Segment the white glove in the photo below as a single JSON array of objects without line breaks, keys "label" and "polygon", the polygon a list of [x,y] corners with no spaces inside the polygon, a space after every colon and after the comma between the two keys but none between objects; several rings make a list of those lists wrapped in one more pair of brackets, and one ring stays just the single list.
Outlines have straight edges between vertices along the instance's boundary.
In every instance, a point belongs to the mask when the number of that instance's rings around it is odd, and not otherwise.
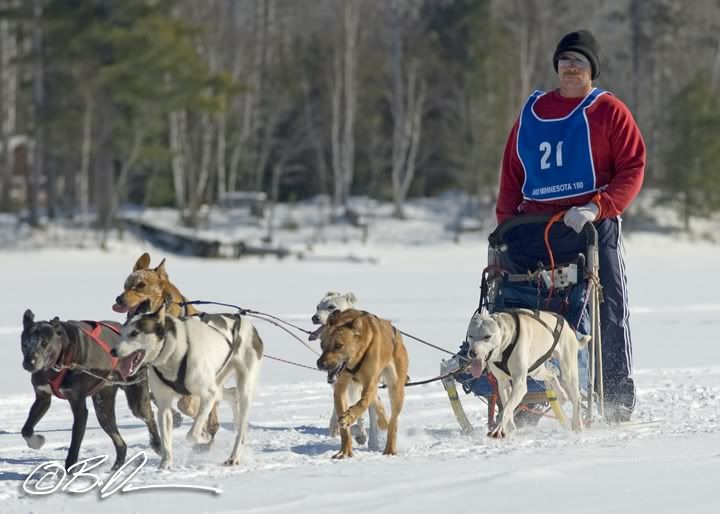
[{"label": "white glove", "polygon": [[580,233],[587,222],[591,222],[595,220],[599,212],[599,209],[596,204],[591,202],[583,206],[577,207],[573,207],[566,212],[563,220],[566,225],[574,230],[578,233]]}]

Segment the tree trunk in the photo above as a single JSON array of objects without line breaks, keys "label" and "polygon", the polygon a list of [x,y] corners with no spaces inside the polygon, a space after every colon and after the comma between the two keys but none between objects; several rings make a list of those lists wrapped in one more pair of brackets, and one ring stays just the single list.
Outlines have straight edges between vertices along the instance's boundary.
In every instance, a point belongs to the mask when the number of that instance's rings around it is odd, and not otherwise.
[{"label": "tree trunk", "polygon": [[237,78],[243,74],[249,77],[249,88],[243,93],[241,127],[240,135],[234,146],[230,161],[229,180],[228,188],[233,191],[237,188],[239,170],[247,171],[250,166],[250,143],[252,138],[258,131],[258,122],[260,115],[260,94],[263,84],[263,67],[266,38],[265,8],[266,0],[256,0],[253,22],[254,29],[252,43],[252,53],[251,64],[248,70],[242,70],[240,57],[237,58],[233,76]]},{"label": "tree trunk", "polygon": [[333,76],[331,88],[331,145],[334,183],[333,207],[337,209],[341,206],[346,207],[354,176],[354,130],[357,105],[357,48],[359,29],[359,2],[355,0],[346,0],[343,4],[343,24],[338,43],[335,48],[333,64]]},{"label": "tree trunk", "polygon": [[419,76],[419,62],[413,57],[405,72],[404,42],[400,8],[396,5],[393,11],[393,46],[392,65],[393,75],[392,110],[394,127],[393,132],[392,165],[391,170],[394,208],[393,217],[404,218],[403,205],[414,176],[422,125],[421,125],[426,93],[425,81]]},{"label": "tree trunk", "polygon": [[89,186],[90,166],[92,150],[93,119],[94,115],[94,98],[92,93],[86,92],[84,102],[83,129],[83,137],[81,149],[81,155],[80,170],[77,177],[78,181],[78,185],[77,189],[79,193],[80,205],[80,214],[83,228],[86,233],[89,228],[89,216],[90,194]]},{"label": "tree trunk", "polygon": [[27,187],[27,201],[29,213],[29,224],[36,228],[39,224],[39,208],[38,201],[40,182],[44,169],[44,144],[43,123],[45,111],[44,70],[42,53],[43,39],[42,26],[43,4],[42,0],[33,0],[33,7],[32,46],[34,56],[33,83],[34,131],[34,140],[32,165],[28,168]]},{"label": "tree trunk", "polygon": [[344,21],[345,35],[345,48],[343,76],[343,89],[345,104],[345,109],[343,122],[342,153],[343,183],[343,202],[347,203],[354,178],[354,169],[355,147],[354,130],[357,105],[357,75],[356,71],[357,65],[357,49],[359,26],[359,0],[346,0]]},{"label": "tree trunk", "polygon": [[266,243],[272,243],[274,236],[274,231],[276,208],[279,196],[279,187],[284,165],[284,162],[278,162],[273,167],[270,189],[270,204],[267,222],[267,233],[265,239]]},{"label": "tree trunk", "polygon": [[176,207],[182,217],[184,211],[186,206],[186,161],[181,132],[183,125],[182,120],[185,115],[184,111],[177,111],[169,114],[169,135],[171,155],[171,162],[175,202]]},{"label": "tree trunk", "polygon": [[333,176],[334,191],[332,205],[334,213],[343,203],[343,175],[340,136],[342,95],[342,86],[341,59],[339,50],[336,48],[334,53],[333,68],[333,79],[331,85],[331,127],[330,136]]},{"label": "tree trunk", "polygon": [[227,136],[227,112],[221,112],[217,121],[218,128],[217,129],[217,155],[216,159],[217,173],[217,198],[220,199],[224,197],[227,190],[227,175],[226,158]]},{"label": "tree trunk", "polygon": [[4,159],[0,159],[4,162],[2,177],[0,184],[0,211],[8,212],[12,210],[10,191],[11,193],[14,168],[14,149],[12,145],[12,137],[16,131],[17,95],[17,68],[14,62],[18,54],[16,28],[8,19],[4,18],[0,20],[0,44],[1,48],[0,61],[0,86],[2,90],[2,97],[0,101],[2,108],[2,146],[4,153]]},{"label": "tree trunk", "polygon": [[303,74],[301,85],[303,90],[305,120],[309,139],[316,155],[316,161],[317,165],[319,190],[321,194],[327,194],[328,178],[327,162],[322,144],[321,138],[318,132],[313,112],[313,105],[310,93],[310,86],[307,77]]},{"label": "tree trunk", "polygon": [[103,250],[107,250],[107,244],[109,233],[118,210],[121,198],[126,190],[128,178],[131,171],[137,161],[144,138],[144,132],[141,128],[137,128],[133,131],[134,135],[133,144],[129,155],[124,161],[117,180],[114,186],[114,193],[108,200],[108,214],[105,218],[102,228],[102,233],[100,246]]}]

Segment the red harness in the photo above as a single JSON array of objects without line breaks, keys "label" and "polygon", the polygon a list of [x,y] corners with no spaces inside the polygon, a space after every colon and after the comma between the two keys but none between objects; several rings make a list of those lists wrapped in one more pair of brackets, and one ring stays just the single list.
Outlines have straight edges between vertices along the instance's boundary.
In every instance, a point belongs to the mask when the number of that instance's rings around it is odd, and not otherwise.
[{"label": "red harness", "polygon": [[[119,359],[109,354],[112,349],[108,343],[101,338],[102,327],[105,327],[120,335],[120,330],[117,326],[104,322],[90,321],[81,322],[89,325],[93,328],[89,330],[83,326],[78,327],[87,335],[100,346],[101,349],[110,357],[111,369],[114,370]],[[62,400],[67,398],[60,392],[60,387],[72,363],[73,356],[73,352],[68,352],[63,358],[63,354],[58,358],[58,362],[62,360],[61,368],[57,375],[52,379],[48,381],[54,395]],[[92,396],[99,389],[104,385],[101,381],[96,387],[92,389],[88,396]]]}]

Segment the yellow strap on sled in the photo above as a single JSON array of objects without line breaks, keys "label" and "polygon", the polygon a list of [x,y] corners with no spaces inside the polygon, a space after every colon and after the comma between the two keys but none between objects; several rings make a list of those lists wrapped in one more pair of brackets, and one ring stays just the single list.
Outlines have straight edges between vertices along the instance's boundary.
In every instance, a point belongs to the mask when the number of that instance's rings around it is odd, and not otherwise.
[{"label": "yellow strap on sled", "polygon": [[545,393],[554,414],[558,420],[562,425],[566,425],[567,421],[564,413],[557,399],[555,392],[551,389],[546,389]]}]

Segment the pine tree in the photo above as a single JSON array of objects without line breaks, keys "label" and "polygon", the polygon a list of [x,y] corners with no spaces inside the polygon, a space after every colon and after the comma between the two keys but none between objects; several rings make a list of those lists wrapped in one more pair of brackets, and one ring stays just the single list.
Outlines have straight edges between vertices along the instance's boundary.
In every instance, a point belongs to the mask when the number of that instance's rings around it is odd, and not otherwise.
[{"label": "pine tree", "polygon": [[711,82],[709,73],[704,72],[696,75],[680,93],[674,98],[671,116],[671,129],[674,134],[674,142],[667,154],[668,175],[666,181],[665,192],[661,200],[678,204],[687,231],[690,224],[690,218],[694,216],[707,216],[720,210],[720,136],[720,97]]}]

